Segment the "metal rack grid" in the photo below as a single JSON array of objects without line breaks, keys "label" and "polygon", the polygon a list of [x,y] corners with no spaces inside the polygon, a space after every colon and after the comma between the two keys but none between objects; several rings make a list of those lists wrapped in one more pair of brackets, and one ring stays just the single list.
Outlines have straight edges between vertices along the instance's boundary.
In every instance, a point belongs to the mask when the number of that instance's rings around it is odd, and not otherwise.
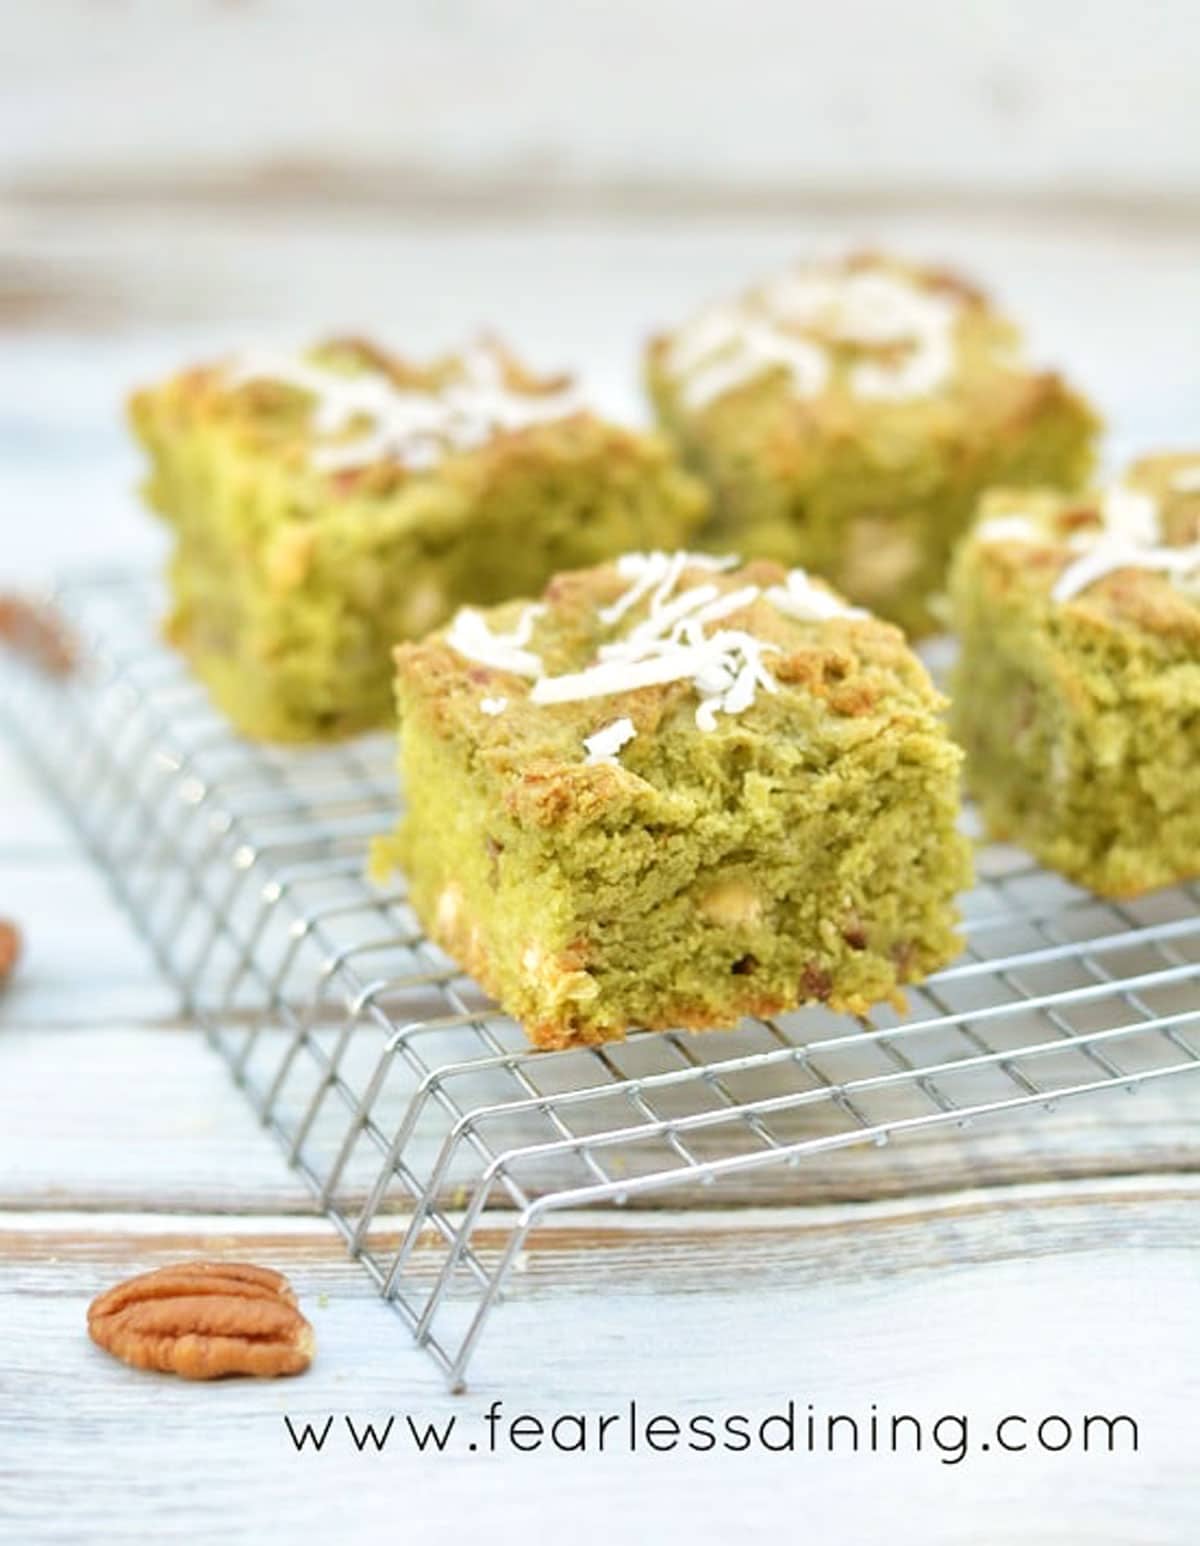
[{"label": "metal rack grid", "polygon": [[366,843],[396,819],[391,742],[386,736],[303,752],[252,746],[231,734],[179,660],[156,641],[157,587],[117,573],[66,582],[54,598],[86,650],[83,669],[62,683],[9,663],[0,682],[0,716],[61,805],[184,1003],[385,1297],[459,1389],[484,1327],[534,1228],[553,1211],[605,1202],[716,1200],[762,1197],[765,1178],[785,1183],[813,1161],[827,1166],[873,1145],[1106,1089],[1137,1087],[1200,1068],[1200,894],[1195,887],[1160,893],[1146,904],[1101,902],[1000,847],[981,850],[979,883],[966,902],[968,945],[962,960],[912,991],[906,1015],[883,1009],[860,1021],[816,1008],[710,1035],[642,1034],[605,1048],[534,1054],[521,1033],[421,932],[401,887],[381,891],[364,877]]}]

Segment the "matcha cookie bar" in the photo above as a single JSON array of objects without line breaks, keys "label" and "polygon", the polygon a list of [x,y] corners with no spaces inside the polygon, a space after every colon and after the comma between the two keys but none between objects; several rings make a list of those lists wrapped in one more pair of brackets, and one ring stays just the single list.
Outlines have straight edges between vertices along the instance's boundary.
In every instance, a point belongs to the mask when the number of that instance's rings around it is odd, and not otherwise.
[{"label": "matcha cookie bar", "polygon": [[448,630],[396,650],[402,774],[408,809],[397,835],[377,845],[375,871],[405,870],[412,904],[430,936],[476,977],[545,1049],[618,1038],[632,1028],[713,1028],[815,1002],[860,1013],[954,957],[959,947],[954,895],[968,880],[968,855],[956,827],[960,754],[942,728],[939,696],[897,629],[849,606],[822,584],[773,563],[654,551],[553,579],[539,602],[460,612]]},{"label": "matcha cookie bar", "polygon": [[707,497],[701,485],[680,470],[663,439],[611,425],[587,410],[569,379],[535,377],[499,345],[487,342],[428,365],[413,366],[363,341],[327,343],[299,356],[250,356],[187,372],[132,397],[131,421],[152,462],[146,497],[172,526],[176,541],[169,574],[174,604],[167,631],[235,724],[250,736],[283,740],[331,738],[388,721],[391,715],[391,648],[399,639],[421,635],[466,601],[490,603],[537,588],[563,567],[600,561],[636,544],[684,542],[704,513]]},{"label": "matcha cookie bar", "polygon": [[851,598],[919,635],[934,626],[930,603],[943,586],[948,559],[983,490],[994,484],[1076,487],[1088,477],[1098,422],[1086,402],[1056,374],[1032,370],[1021,358],[1018,332],[973,286],[946,272],[869,254],[800,266],[730,302],[710,305],[676,331],[653,340],[647,354],[647,383],[661,423],[714,492],[714,517],[704,544],[803,566],[828,578]]},{"label": "matcha cookie bar", "polygon": [[952,621],[962,646],[953,689],[952,728],[967,752],[967,779],[993,835],[1022,845],[1044,863],[1099,894],[1121,898],[1200,874],[1200,459],[1200,454],[1147,457],[1104,494],[1070,497],[1050,492],[992,492],[983,502],[980,520],[956,557],[951,580]]}]

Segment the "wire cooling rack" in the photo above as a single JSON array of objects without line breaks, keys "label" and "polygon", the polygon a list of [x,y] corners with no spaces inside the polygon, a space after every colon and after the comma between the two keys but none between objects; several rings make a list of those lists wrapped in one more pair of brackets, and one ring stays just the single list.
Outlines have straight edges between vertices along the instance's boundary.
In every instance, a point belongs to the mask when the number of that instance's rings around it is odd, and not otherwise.
[{"label": "wire cooling rack", "polygon": [[394,749],[386,736],[315,751],[255,747],[232,735],[177,657],[156,642],[157,588],[127,575],[90,576],[63,585],[54,599],[85,649],[82,669],[63,682],[8,663],[0,680],[0,715],[63,808],[181,998],[384,1295],[458,1388],[510,1271],[521,1268],[531,1233],[553,1211],[605,1202],[794,1200],[815,1166],[851,1196],[869,1184],[846,1162],[878,1145],[1107,1089],[1135,1089],[1200,1067],[1200,896],[1193,886],[1125,905],[1099,902],[1006,849],[982,849],[978,887],[966,900],[968,946],[962,959],[911,993],[907,1015],[884,1009],[860,1021],[817,1008],[708,1035],[642,1034],[606,1048],[533,1054],[520,1031],[422,933],[401,888],[378,890],[363,875],[367,841],[395,823]]}]

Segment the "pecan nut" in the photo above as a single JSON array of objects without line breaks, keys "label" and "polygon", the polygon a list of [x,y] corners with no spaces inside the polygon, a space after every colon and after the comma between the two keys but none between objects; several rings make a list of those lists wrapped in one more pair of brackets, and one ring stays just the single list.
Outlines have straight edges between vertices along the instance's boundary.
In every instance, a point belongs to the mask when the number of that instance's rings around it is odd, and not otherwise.
[{"label": "pecan nut", "polygon": [[68,676],[78,664],[77,646],[61,616],[51,605],[38,603],[20,595],[5,592],[0,594],[0,641],[45,673],[55,676]]},{"label": "pecan nut", "polygon": [[95,1344],[134,1367],[178,1374],[184,1378],[200,1380],[235,1375],[273,1376],[299,1374],[309,1366],[315,1350],[314,1330],[297,1308],[293,1291],[282,1274],[244,1263],[188,1262],[139,1275],[98,1296],[88,1309],[88,1331]]},{"label": "pecan nut", "polygon": [[2,985],[15,969],[21,953],[22,943],[20,931],[15,924],[8,920],[0,919],[0,985]]}]

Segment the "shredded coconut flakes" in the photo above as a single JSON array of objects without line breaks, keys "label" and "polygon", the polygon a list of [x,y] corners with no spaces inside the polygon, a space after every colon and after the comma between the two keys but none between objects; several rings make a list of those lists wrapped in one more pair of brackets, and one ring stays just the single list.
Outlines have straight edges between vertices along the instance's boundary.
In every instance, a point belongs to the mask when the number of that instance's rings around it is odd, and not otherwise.
[{"label": "shredded coconut flakes", "polygon": [[637,735],[631,718],[621,717],[583,740],[583,744],[587,754],[585,759],[586,765],[618,765],[618,752]]},{"label": "shredded coconut flakes", "polygon": [[709,307],[678,332],[667,357],[668,368],[679,378],[682,399],[691,410],[700,411],[718,398],[776,367],[786,370],[793,392],[800,398],[814,398],[827,388],[833,369],[835,345],[896,348],[897,358],[859,360],[849,371],[848,384],[854,394],[864,399],[901,400],[935,393],[952,377],[955,365],[954,333],[961,305],[955,298],[928,290],[899,274],[874,271],[844,273],[830,268],[813,267],[794,271],[734,302]]},{"label": "shredded coconut flakes", "polygon": [[330,472],[360,467],[389,456],[415,471],[435,466],[449,452],[475,449],[498,431],[558,420],[578,410],[581,404],[572,388],[549,393],[518,393],[506,385],[495,350],[481,344],[463,354],[463,376],[438,390],[402,389],[378,370],[363,370],[350,373],[322,367],[296,355],[256,352],[233,360],[225,377],[234,386],[257,380],[274,381],[300,389],[315,398],[311,425],[317,434],[331,439],[313,448],[312,466]]},{"label": "shredded coconut flakes", "polygon": [[1106,534],[1134,545],[1153,549],[1162,536],[1158,502],[1150,492],[1115,483],[1102,497],[1100,514]]},{"label": "shredded coconut flakes", "polygon": [[461,608],[454,618],[446,637],[447,643],[459,654],[480,664],[522,676],[537,677],[542,673],[542,662],[537,654],[525,648],[531,639],[534,622],[546,609],[539,603],[525,608],[514,631],[505,635],[493,633],[483,614],[472,608]]},{"label": "shredded coconut flakes", "polygon": [[1108,537],[1093,545],[1059,574],[1051,593],[1053,601],[1062,602],[1074,598],[1102,578],[1123,568],[1132,568],[1163,573],[1174,578],[1184,578],[1200,571],[1200,543],[1178,547],[1140,547],[1120,537]]},{"label": "shredded coconut flakes", "polygon": [[[1162,573],[1176,579],[1186,579],[1200,571],[1200,544],[1174,547],[1162,545],[1161,514],[1157,500],[1149,492],[1116,483],[1105,494],[1100,503],[1101,529],[1090,532],[1077,532],[1065,544],[1077,555],[1061,570],[1051,590],[1051,599],[1059,603],[1071,600],[1111,573],[1126,568]],[[1034,542],[1054,539],[1031,516],[1017,513],[986,518],[977,529],[977,536],[984,541],[1018,540]]]},{"label": "shredded coconut flakes", "polygon": [[1163,546],[1161,513],[1157,499],[1150,492],[1116,483],[1106,493],[1101,502],[1102,531],[1093,534],[1081,533],[1070,542],[1080,554],[1061,571],[1050,594],[1056,603],[1072,599],[1103,578],[1126,567],[1160,573],[1181,581],[1200,571],[1200,543],[1189,546]]},{"label": "shredded coconut flakes", "polygon": [[849,606],[830,591],[816,584],[803,570],[793,569],[788,573],[786,585],[770,587],[766,593],[768,599],[780,612],[802,621],[825,621],[840,617],[865,617],[869,615],[864,609]]},{"label": "shredded coconut flakes", "polygon": [[[763,597],[788,616],[809,622],[868,616],[862,609],[850,607],[798,570],[790,571],[786,584],[763,589],[752,583],[724,593],[712,583],[703,581],[675,595],[681,577],[688,568],[719,572],[738,563],[735,557],[655,552],[625,555],[616,562],[619,575],[629,582],[626,592],[599,612],[600,620],[611,627],[649,596],[648,614],[625,635],[599,646],[596,662],[576,672],[547,676],[541,658],[528,648],[535,620],[545,606],[526,607],[511,633],[493,633],[481,613],[467,607],[459,611],[446,637],[450,646],[470,660],[533,678],[528,701],[540,705],[579,702],[682,681],[691,682],[700,699],[694,718],[701,731],[716,730],[718,713],[737,716],[752,705],[759,689],[774,694],[779,688],[764,659],[779,647],[744,630],[726,627],[704,632]],[[611,761],[634,732],[631,720],[621,718],[585,740],[589,762]],[[501,711],[485,706],[507,700],[486,698],[480,705],[485,713]],[[623,738],[613,745],[612,739],[619,731]]]}]

